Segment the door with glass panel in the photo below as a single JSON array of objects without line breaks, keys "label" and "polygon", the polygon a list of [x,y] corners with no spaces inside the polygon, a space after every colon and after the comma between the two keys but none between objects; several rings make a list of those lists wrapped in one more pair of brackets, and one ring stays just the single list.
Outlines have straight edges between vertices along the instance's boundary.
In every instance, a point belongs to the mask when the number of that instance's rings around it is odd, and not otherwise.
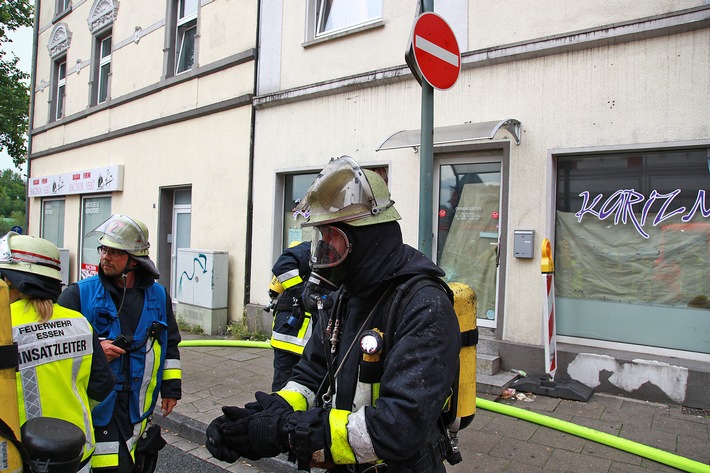
[{"label": "door with glass panel", "polygon": [[178,279],[177,274],[177,257],[179,248],[189,248],[191,243],[190,235],[191,233],[191,190],[177,190],[174,192],[173,211],[173,220],[171,254],[171,297],[174,301],[177,300],[177,283]]},{"label": "door with glass panel", "polygon": [[81,244],[80,261],[79,266],[80,270],[79,279],[83,279],[98,274],[100,259],[97,250],[99,245],[98,241],[99,235],[88,235],[91,231],[97,227],[111,216],[111,196],[103,196],[101,197],[82,197]]},{"label": "door with glass panel", "polygon": [[479,326],[495,327],[497,310],[498,252],[500,233],[501,195],[501,160],[492,155],[488,157],[442,159],[437,160],[435,168],[435,190],[438,194],[438,212],[435,220],[434,243],[436,262],[446,272],[445,281],[464,283],[472,287],[477,296],[477,322]]}]

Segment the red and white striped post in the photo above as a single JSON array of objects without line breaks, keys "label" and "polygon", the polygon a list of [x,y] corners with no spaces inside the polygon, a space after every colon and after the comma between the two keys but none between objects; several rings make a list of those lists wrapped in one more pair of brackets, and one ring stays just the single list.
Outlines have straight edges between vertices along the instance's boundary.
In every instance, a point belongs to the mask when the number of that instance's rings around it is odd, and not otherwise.
[{"label": "red and white striped post", "polygon": [[550,380],[554,380],[557,367],[556,332],[555,311],[554,276],[554,264],[552,254],[551,245],[549,239],[545,238],[542,242],[542,249],[541,269],[545,294],[544,297],[544,320],[543,329],[545,365],[545,370]]}]

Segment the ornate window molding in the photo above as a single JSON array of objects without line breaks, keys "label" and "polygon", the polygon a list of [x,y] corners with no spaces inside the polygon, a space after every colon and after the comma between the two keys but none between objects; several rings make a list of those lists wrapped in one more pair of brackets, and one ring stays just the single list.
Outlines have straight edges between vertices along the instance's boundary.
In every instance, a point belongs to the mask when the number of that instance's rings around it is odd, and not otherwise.
[{"label": "ornate window molding", "polygon": [[57,58],[66,52],[69,48],[71,41],[72,34],[65,23],[58,23],[53,29],[47,46],[51,58]]},{"label": "ornate window molding", "polygon": [[113,23],[117,16],[119,6],[119,2],[116,0],[95,0],[91,8],[89,16],[87,21],[88,21],[89,28],[92,34],[94,34],[102,29],[106,26]]}]

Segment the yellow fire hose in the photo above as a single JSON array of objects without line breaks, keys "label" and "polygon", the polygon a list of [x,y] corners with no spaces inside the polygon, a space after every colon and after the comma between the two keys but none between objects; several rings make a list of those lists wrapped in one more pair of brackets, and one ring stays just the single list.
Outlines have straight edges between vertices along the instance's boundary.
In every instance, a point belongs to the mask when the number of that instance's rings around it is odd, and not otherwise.
[{"label": "yellow fire hose", "polygon": [[488,400],[477,398],[477,406],[483,409],[514,417],[567,433],[634,454],[688,472],[698,473],[705,472],[710,472],[710,465],[705,464],[652,447],[579,425],[526,410]]},{"label": "yellow fire hose", "polygon": [[[476,406],[479,408],[517,418],[583,438],[646,458],[653,461],[667,465],[686,472],[697,473],[710,473],[710,465],[693,460],[630,440],[588,428],[580,425],[543,415],[538,413],[476,397]],[[240,340],[184,340],[178,346],[191,347],[210,346],[271,348],[270,342],[264,342]]]}]

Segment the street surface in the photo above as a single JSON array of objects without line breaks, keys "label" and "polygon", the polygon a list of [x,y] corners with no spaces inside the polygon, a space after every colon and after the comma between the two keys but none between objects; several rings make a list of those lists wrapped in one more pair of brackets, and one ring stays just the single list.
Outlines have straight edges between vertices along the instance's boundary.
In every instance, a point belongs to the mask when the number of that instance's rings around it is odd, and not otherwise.
[{"label": "street surface", "polygon": [[[218,466],[208,462],[181,450],[171,445],[166,445],[160,452],[155,473],[220,473],[228,471]],[[257,473],[261,471],[253,467],[253,472]]]}]

